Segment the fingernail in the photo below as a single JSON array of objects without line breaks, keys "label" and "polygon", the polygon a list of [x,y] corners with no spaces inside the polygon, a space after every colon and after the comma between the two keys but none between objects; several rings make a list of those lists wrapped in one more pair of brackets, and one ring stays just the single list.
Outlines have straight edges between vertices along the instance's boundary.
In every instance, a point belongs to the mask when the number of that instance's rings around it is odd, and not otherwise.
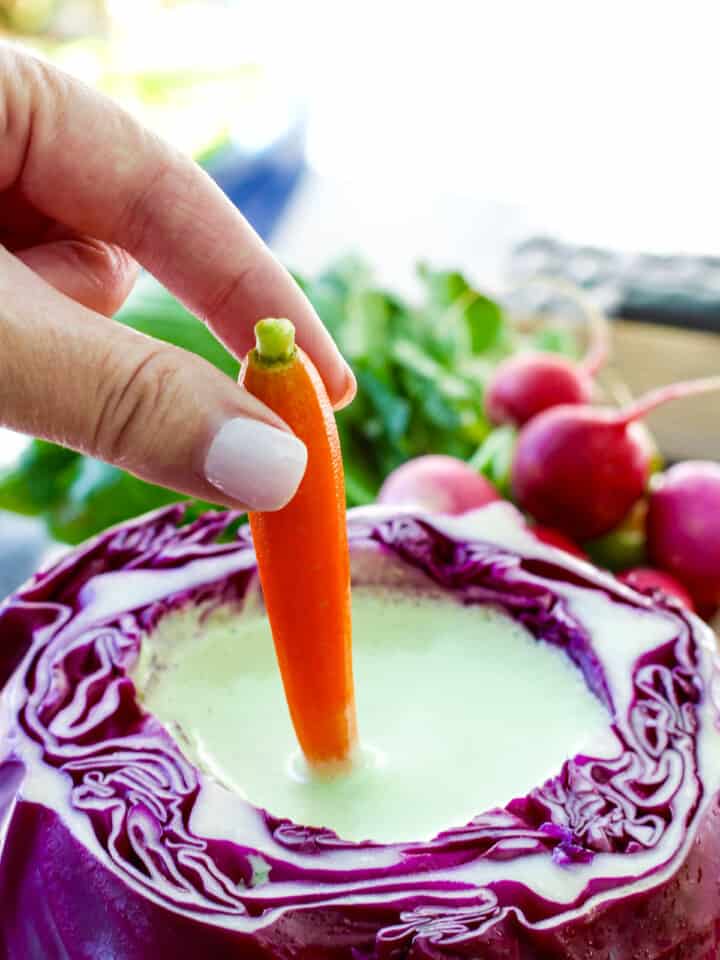
[{"label": "fingernail", "polygon": [[210,483],[228,496],[254,510],[272,510],[284,506],[294,495],[304,474],[307,462],[306,446],[294,435],[259,421],[246,418],[236,418],[226,422],[213,439],[205,461],[205,476]]}]

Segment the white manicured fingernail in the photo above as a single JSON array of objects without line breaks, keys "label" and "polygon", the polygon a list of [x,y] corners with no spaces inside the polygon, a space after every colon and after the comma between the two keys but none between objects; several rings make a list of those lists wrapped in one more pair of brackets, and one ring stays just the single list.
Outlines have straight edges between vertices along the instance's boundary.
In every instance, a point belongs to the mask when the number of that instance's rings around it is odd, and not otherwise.
[{"label": "white manicured fingernail", "polygon": [[205,474],[208,481],[225,494],[254,510],[272,510],[284,506],[294,495],[304,474],[307,462],[306,446],[294,435],[259,421],[246,418],[236,418],[226,422],[213,439],[205,461]]}]

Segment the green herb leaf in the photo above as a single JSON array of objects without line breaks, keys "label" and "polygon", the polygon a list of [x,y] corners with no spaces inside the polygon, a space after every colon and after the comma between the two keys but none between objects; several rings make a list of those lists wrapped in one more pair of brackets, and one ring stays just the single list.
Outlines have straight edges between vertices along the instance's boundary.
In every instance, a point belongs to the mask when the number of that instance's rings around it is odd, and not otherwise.
[{"label": "green herb leaf", "polygon": [[55,539],[72,544],[78,543],[99,531],[130,517],[181,499],[180,495],[160,487],[150,485],[114,467],[89,457],[83,457],[63,500],[55,504],[47,514],[47,523],[51,534]]},{"label": "green herb leaf", "polygon": [[470,335],[470,350],[475,355],[483,353],[497,344],[503,325],[503,312],[497,303],[479,294],[464,308],[464,316]]},{"label": "green herb leaf", "polygon": [[155,339],[174,344],[200,356],[231,377],[237,378],[240,364],[210,332],[202,321],[192,315],[153,278],[149,275],[142,275],[124,307],[116,315],[114,319]]},{"label": "green herb leaf", "polygon": [[647,562],[645,523],[647,512],[647,502],[641,501],[635,505],[622,523],[615,529],[603,536],[582,545],[594,563],[615,572],[643,565]]},{"label": "green herb leaf", "polygon": [[15,465],[0,474],[0,509],[27,515],[38,515],[48,510],[63,497],[70,486],[81,463],[81,456],[75,452],[42,440],[33,440],[21,454]]},{"label": "green herb leaf", "polygon": [[517,436],[517,430],[510,426],[501,426],[492,430],[468,463],[493,483],[503,496],[509,497],[511,490],[511,470]]}]

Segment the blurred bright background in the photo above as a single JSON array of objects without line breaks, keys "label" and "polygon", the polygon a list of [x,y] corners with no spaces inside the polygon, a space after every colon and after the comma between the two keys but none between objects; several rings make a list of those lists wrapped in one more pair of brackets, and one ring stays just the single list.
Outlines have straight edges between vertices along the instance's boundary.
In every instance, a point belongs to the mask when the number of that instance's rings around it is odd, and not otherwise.
[{"label": "blurred bright background", "polygon": [[[381,287],[412,298],[418,292],[417,261],[460,273],[490,296],[502,296],[509,284],[537,271],[556,273],[588,287],[599,305],[634,322],[618,324],[615,365],[623,396],[670,379],[716,372],[720,356],[720,254],[720,126],[718,119],[720,7],[715,0],[677,4],[620,0],[591,4],[560,0],[448,0],[444,3],[366,0],[362,3],[258,0],[0,0],[0,26],[14,43],[25,45],[115,97],[160,133],[200,160],[290,268],[312,277],[348,253],[367,261]],[[651,422],[669,459],[706,452],[720,458],[720,440],[710,426],[720,413],[716,399]],[[0,448],[0,465],[10,464],[27,442],[7,433]]]},{"label": "blurred bright background", "polygon": [[280,253],[299,268],[315,267],[344,249],[365,251],[393,281],[420,255],[447,260],[499,282],[507,246],[537,230],[575,242],[648,252],[720,254],[719,126],[717,122],[719,8],[716,2],[579,4],[575,2],[508,0],[501,2],[337,2],[101,0],[0,0],[6,22],[45,33],[34,37],[56,61],[136,107],[148,121],[189,151],[202,151],[227,129],[247,148],[264,146],[282,125],[305,119],[309,173],[275,239]]}]

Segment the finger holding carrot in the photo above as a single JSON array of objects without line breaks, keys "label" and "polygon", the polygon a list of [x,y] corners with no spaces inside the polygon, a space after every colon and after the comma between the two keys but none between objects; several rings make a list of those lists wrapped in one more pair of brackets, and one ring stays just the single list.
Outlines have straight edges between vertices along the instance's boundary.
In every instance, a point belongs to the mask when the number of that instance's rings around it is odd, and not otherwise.
[{"label": "finger holding carrot", "polygon": [[0,139],[0,287],[0,405],[3,426],[68,447],[117,466],[146,481],[227,507],[268,510],[285,504],[295,491],[304,467],[304,450],[277,416],[197,355],[140,333],[111,319],[131,291],[140,264],[180,299],[239,358],[250,349],[254,320],[268,313],[291,313],[299,339],[317,366],[335,407],[349,402],[354,390],[354,378],[308,299],[238,211],[202,168],[145,129],[119,106],[44,61],[0,43],[0,116],[10,118]]}]

